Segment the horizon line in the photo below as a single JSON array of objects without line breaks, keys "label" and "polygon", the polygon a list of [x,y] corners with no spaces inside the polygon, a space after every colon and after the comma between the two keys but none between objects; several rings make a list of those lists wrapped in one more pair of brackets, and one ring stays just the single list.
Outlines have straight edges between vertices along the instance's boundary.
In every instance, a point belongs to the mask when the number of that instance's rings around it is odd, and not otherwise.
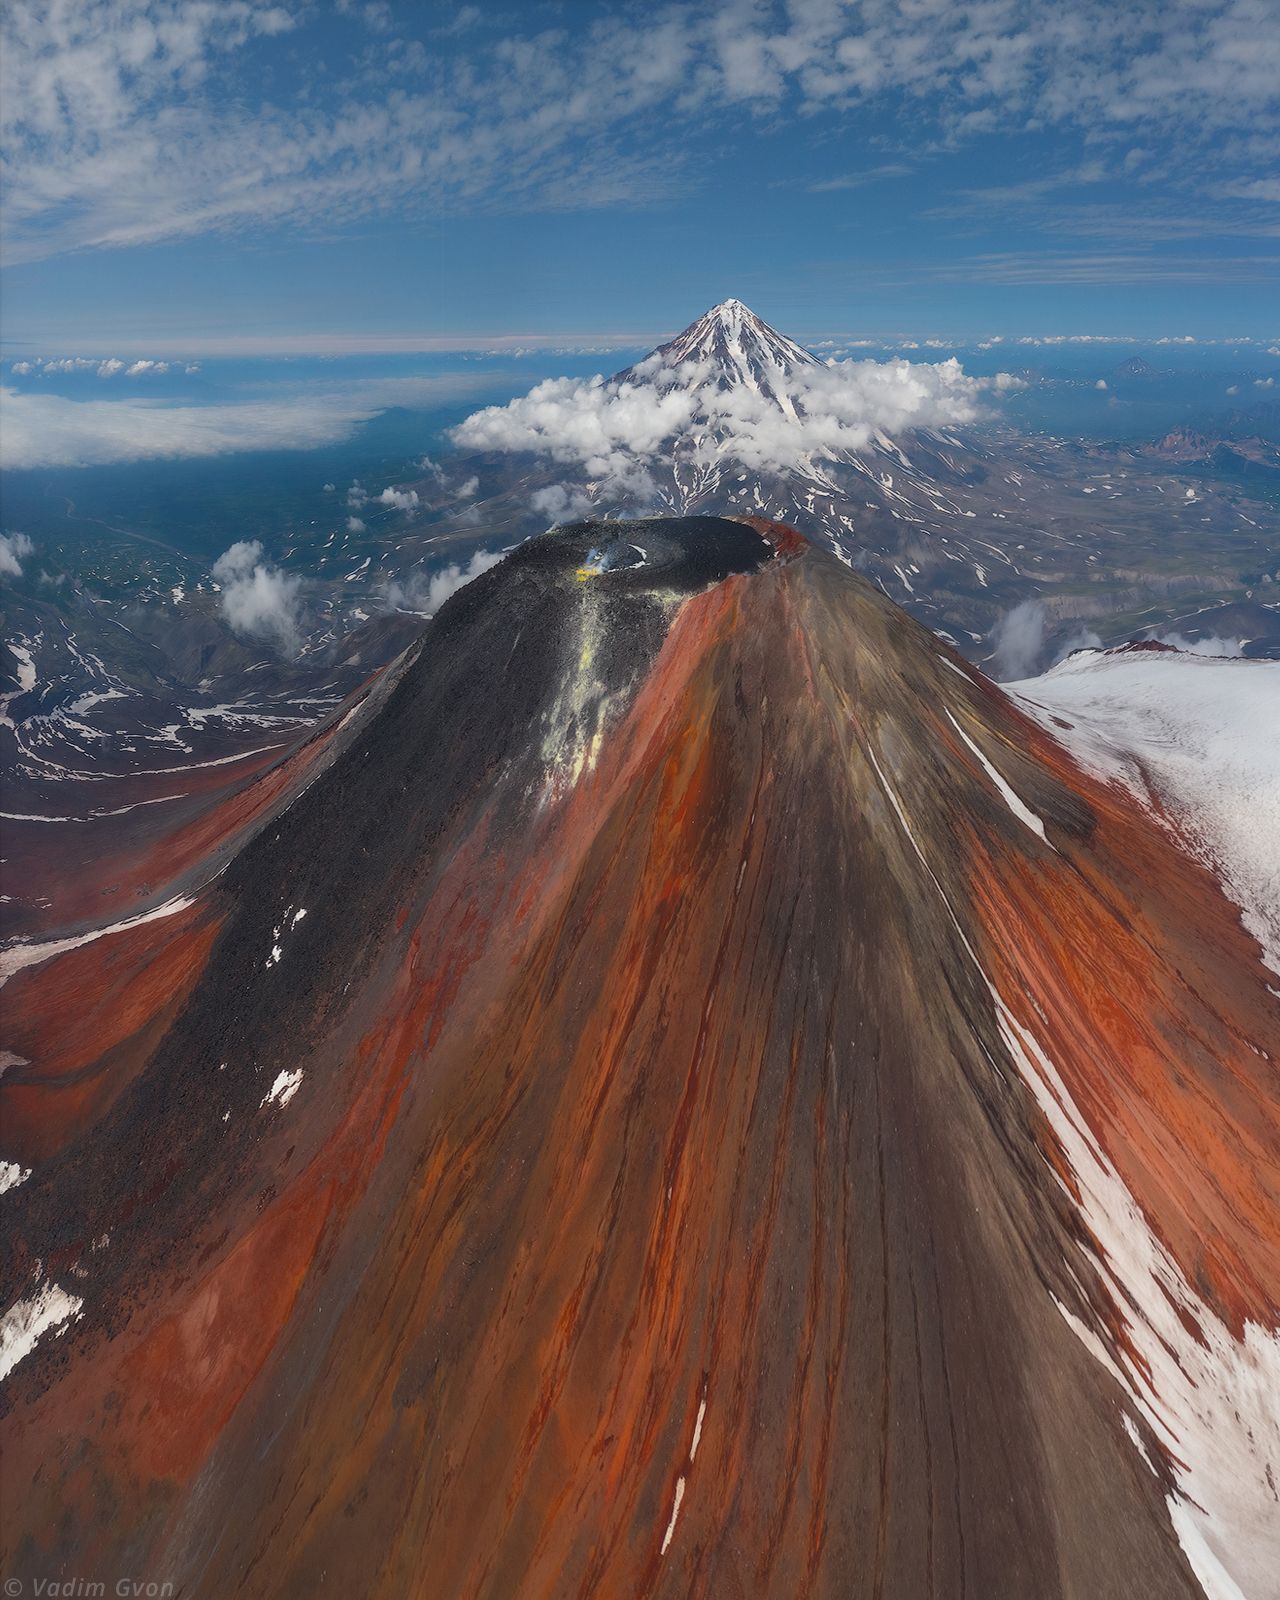
[{"label": "horizon line", "polygon": [[[567,345],[589,346],[584,352],[638,348],[667,340],[679,329],[644,332],[628,331],[444,335],[331,333],[196,335],[179,336],[121,335],[113,339],[0,335],[0,357],[7,359],[111,356],[125,349],[176,357],[265,357],[442,354],[510,354],[528,350],[554,350]],[[972,334],[964,336],[899,332],[876,335],[826,332],[814,344],[880,347],[947,347],[972,349],[980,345],[1009,347],[1080,343],[1199,345],[1269,344],[1280,341],[1280,334],[1140,334],[1061,332],[1034,334]]]}]

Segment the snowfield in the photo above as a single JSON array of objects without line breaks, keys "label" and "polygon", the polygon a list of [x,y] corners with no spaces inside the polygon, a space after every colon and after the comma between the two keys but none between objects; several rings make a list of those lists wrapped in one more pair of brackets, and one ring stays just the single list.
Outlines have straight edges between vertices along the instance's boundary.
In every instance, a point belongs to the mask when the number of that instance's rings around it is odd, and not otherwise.
[{"label": "snowfield", "polygon": [[[1243,924],[1258,939],[1267,965],[1280,974],[1280,662],[1200,656],[1181,651],[1078,651],[1044,675],[1002,686],[1091,773],[1126,785],[1149,805],[1152,801],[1192,851],[1215,870],[1230,898],[1241,907]],[[1074,724],[1065,730],[1051,719],[1056,716]]]}]

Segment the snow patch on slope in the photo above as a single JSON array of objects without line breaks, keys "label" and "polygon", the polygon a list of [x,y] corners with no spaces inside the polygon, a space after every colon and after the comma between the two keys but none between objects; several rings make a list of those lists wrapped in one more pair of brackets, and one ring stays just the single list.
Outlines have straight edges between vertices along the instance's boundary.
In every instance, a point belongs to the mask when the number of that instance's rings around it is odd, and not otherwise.
[{"label": "snow patch on slope", "polygon": [[46,1282],[31,1296],[14,1304],[0,1319],[0,1379],[6,1378],[21,1361],[30,1354],[43,1335],[51,1330],[59,1336],[68,1324],[82,1309],[83,1301],[50,1282]]},{"label": "snow patch on slope", "polygon": [[[1075,1178],[1074,1191],[1050,1168],[1084,1218],[1100,1278],[1128,1331],[1129,1345],[1109,1343],[1055,1298],[1060,1313],[1090,1353],[1114,1376],[1165,1451],[1177,1485],[1165,1499],[1172,1525],[1207,1600],[1276,1600],[1280,1560],[1274,1515],[1280,1455],[1280,1335],[1249,1322],[1238,1342],[1187,1282],[1091,1130],[1038,1038],[1019,1022],[990,980],[910,825],[902,803],[869,745],[866,750],[882,787],[993,1001],[1001,1036],[1012,1061],[1043,1111]],[[1152,1465],[1132,1418],[1121,1420],[1148,1468]]]},{"label": "snow patch on slope", "polygon": [[18,1163],[5,1160],[0,1160],[0,1194],[18,1186],[31,1176],[31,1168],[22,1168]]},{"label": "snow patch on slope", "polygon": [[1260,943],[1267,966],[1280,973],[1280,685],[1280,663],[1180,653],[1080,651],[1040,677],[1002,686],[1090,773],[1127,786],[1146,803],[1155,802],[1193,852],[1218,874],[1228,896],[1241,907],[1243,924]]},{"label": "snow patch on slope", "polygon": [[1167,1453],[1178,1487],[1166,1498],[1170,1517],[1192,1570],[1209,1600],[1265,1600],[1280,1593],[1274,1578],[1280,1566],[1274,1482],[1280,1469],[1280,1337],[1250,1321],[1239,1342],[1192,1289],[1093,1135],[1042,1045],[1013,1015],[988,979],[1005,1045],[1051,1125],[1076,1181],[1081,1215],[1098,1247],[1091,1252],[1114,1305],[1127,1326],[1129,1341],[1111,1347],[1059,1302],[1058,1309],[1087,1348],[1115,1377]]},{"label": "snow patch on slope", "polygon": [[961,738],[978,760],[1012,813],[1032,832],[1051,849],[1055,848],[1048,839],[1042,819],[1024,803],[948,709],[946,714]]},{"label": "snow patch on slope", "polygon": [[283,1107],[287,1105],[296,1093],[303,1079],[302,1069],[285,1069],[278,1074],[261,1102],[261,1108],[265,1108],[268,1104],[275,1104]]},{"label": "snow patch on slope", "polygon": [[16,727],[8,712],[8,707],[11,702],[34,688],[37,680],[37,673],[30,649],[24,644],[9,643],[8,648],[17,661],[17,690],[0,695],[0,726]]},{"label": "snow patch on slope", "polygon": [[16,940],[0,951],[0,987],[20,970],[94,941],[180,912],[194,904],[194,898],[178,896],[150,910],[89,932],[43,942]]}]

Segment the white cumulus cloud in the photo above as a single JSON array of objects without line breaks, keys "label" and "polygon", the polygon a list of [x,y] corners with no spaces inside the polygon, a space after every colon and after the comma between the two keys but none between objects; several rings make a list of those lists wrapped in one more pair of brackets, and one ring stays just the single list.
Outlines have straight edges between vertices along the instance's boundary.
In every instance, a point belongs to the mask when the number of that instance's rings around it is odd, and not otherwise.
[{"label": "white cumulus cloud", "polygon": [[530,498],[530,504],[533,510],[547,517],[551,523],[567,523],[588,518],[593,513],[595,506],[592,497],[581,489],[574,489],[562,484],[554,484],[533,493]]},{"label": "white cumulus cloud", "polygon": [[389,507],[407,512],[418,506],[419,498],[416,490],[399,490],[393,487],[388,487],[382,491],[378,498],[379,503]]},{"label": "white cumulus cloud", "polygon": [[300,579],[264,562],[262,541],[237,541],[215,561],[211,570],[213,578],[223,585],[220,601],[223,613],[230,627],[237,633],[270,642],[283,653],[295,654],[300,644]]},{"label": "white cumulus cloud", "polygon": [[18,532],[11,535],[0,534],[0,575],[19,577],[23,571],[21,560],[32,554],[34,547],[30,537],[24,533]]},{"label": "white cumulus cloud", "polygon": [[497,564],[502,558],[502,552],[482,550],[475,553],[465,566],[455,563],[431,573],[416,568],[403,584],[394,582],[388,585],[386,592],[386,605],[389,610],[405,611],[431,617],[457,590]]},{"label": "white cumulus cloud", "polygon": [[[637,380],[557,378],[539,384],[521,398],[476,412],[451,432],[455,443],[469,449],[530,453],[582,468],[592,478],[642,493],[647,472],[675,439],[691,443],[695,456],[708,462],[724,454],[756,471],[786,471],[807,457],[831,460],[864,448],[876,434],[968,423],[979,417],[983,392],[1017,386],[1007,373],[990,379],[969,377],[955,358],[941,362],[847,360],[797,368],[788,376],[786,408],[744,383],[721,389],[716,368],[692,360],[670,369],[650,360],[637,368]],[[550,502],[537,508],[554,512]]]}]

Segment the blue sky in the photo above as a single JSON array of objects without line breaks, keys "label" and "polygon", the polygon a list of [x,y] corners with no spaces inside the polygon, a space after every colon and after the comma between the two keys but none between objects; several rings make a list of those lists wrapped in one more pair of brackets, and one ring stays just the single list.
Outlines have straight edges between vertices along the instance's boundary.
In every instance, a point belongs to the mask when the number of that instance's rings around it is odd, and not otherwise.
[{"label": "blue sky", "polygon": [[256,0],[9,0],[0,94],[8,159],[3,297],[5,350],[200,352],[467,344],[504,336],[650,339],[733,294],[797,337],[1090,333],[1275,337],[1280,330],[1280,8],[1271,0],[984,0],[971,6],[946,0],[719,0],[675,6],[597,4],[260,3]]}]

